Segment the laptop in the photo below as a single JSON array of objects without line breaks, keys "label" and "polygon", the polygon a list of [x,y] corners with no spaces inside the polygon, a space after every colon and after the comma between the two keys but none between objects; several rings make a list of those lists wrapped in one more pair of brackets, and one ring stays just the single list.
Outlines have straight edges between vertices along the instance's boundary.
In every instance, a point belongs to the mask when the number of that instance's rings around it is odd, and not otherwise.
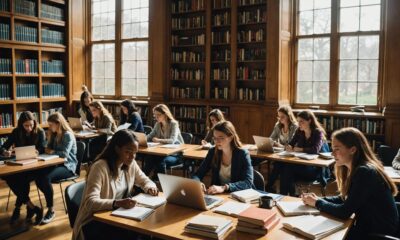
[{"label": "laptop", "polygon": [[90,135],[94,133],[95,132],[91,130],[87,127],[85,127],[83,126],[81,121],[80,118],[78,118],[68,117],[68,121],[70,126],[73,130],[73,131],[82,136],[86,135]]},{"label": "laptop", "polygon": [[259,151],[268,152],[274,153],[283,151],[284,149],[285,148],[277,147],[273,147],[274,143],[274,142],[271,138],[267,137],[257,136],[253,135],[253,138],[257,147],[257,148]]},{"label": "laptop", "polygon": [[14,148],[16,161],[32,159],[36,159],[38,155],[36,149],[34,145],[31,146],[17,147]]},{"label": "laptop", "polygon": [[145,133],[138,132],[134,132],[134,134],[138,140],[139,144],[139,146],[144,147],[153,147],[159,145],[160,145],[160,143],[148,142],[147,141],[147,137]]},{"label": "laptop", "polygon": [[201,182],[191,179],[170,175],[162,174],[158,174],[163,193],[167,200],[167,202],[175,204],[193,208],[203,210],[208,210],[222,203],[224,199],[220,197],[205,195],[202,188]]}]

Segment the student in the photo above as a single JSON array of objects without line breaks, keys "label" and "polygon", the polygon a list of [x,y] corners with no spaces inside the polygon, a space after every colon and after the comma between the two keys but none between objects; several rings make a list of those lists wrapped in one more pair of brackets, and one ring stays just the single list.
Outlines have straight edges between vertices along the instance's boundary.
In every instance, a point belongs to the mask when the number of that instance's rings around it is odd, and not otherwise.
[{"label": "student", "polygon": [[132,101],[127,99],[128,100],[124,100],[121,104],[121,111],[120,116],[121,122],[120,120],[120,125],[127,123],[130,123],[129,129],[130,129],[136,132],[144,132],[143,124],[142,119],[135,105]]},{"label": "student", "polygon": [[[17,127],[12,132],[5,143],[1,146],[0,151],[1,155],[5,157],[12,157],[12,150],[10,149],[12,146],[17,147],[30,146],[34,145],[38,153],[44,153],[46,142],[44,129],[40,128],[33,114],[29,111],[25,111],[20,114]],[[29,197],[30,187],[30,183],[34,178],[35,175],[30,172],[25,172],[3,177],[12,191],[17,197],[14,210],[10,220],[10,224],[16,223],[20,216],[20,209],[23,203],[27,205],[27,210],[26,221],[30,221],[34,215],[36,215],[34,224],[39,224],[43,216],[43,210],[32,203]]]},{"label": "student", "polygon": [[397,154],[393,160],[392,165],[394,169],[399,170],[400,170],[400,148]]},{"label": "student", "polygon": [[248,151],[241,148],[242,145],[234,127],[232,123],[228,121],[223,121],[216,124],[213,128],[213,136],[215,147],[212,147],[196,173],[192,178],[201,181],[210,169],[212,170],[211,181],[211,186],[206,190],[208,194],[216,194],[226,192],[232,192],[245,189],[254,188],[253,181],[253,168],[251,164],[251,159]]},{"label": "student", "polygon": [[83,91],[80,97],[80,107],[78,111],[78,113],[80,116],[82,122],[92,123],[94,119],[89,107],[90,103],[93,102],[93,97],[84,84],[82,87],[82,89]]},{"label": "student", "polygon": [[100,129],[104,131],[105,130],[108,134],[112,134],[115,133],[117,128],[114,120],[112,116],[108,111],[103,105],[102,103],[98,101],[94,101],[89,104],[89,107],[94,119],[94,128],[98,130]]},{"label": "student", "polygon": [[61,113],[56,112],[50,115],[47,120],[49,125],[49,141],[44,153],[57,155],[60,157],[65,159],[65,163],[56,167],[44,169],[37,172],[37,178],[36,183],[38,187],[44,194],[46,199],[48,210],[42,221],[42,224],[46,224],[50,222],[54,219],[55,215],[53,208],[53,197],[54,193],[53,191],[52,182],[74,176],[77,165],[77,157],[76,159],[77,150],[76,141],[72,130]]},{"label": "student", "polygon": [[338,187],[340,192],[339,196],[320,198],[313,193],[302,194],[303,202],[335,217],[346,219],[355,214],[355,220],[348,233],[346,239],[367,239],[369,234],[374,233],[388,235],[393,235],[397,232],[399,224],[398,213],[393,196],[397,195],[397,188],[393,182],[384,171],[382,164],[376,157],[363,134],[357,128],[343,128],[333,133],[332,138],[332,143],[333,155],[336,161],[335,168]]},{"label": "student", "polygon": [[[297,120],[299,127],[296,131],[292,139],[285,148],[286,151],[304,152],[310,154],[315,154],[319,153],[325,141],[325,131],[311,111],[306,110],[298,113]],[[295,193],[295,181],[300,179],[310,181],[317,179],[318,174],[321,172],[321,168],[302,165],[284,163],[282,169],[280,179],[280,194],[287,195],[289,194],[293,196]]]},{"label": "student", "polygon": [[93,220],[93,214],[99,211],[112,210],[120,207],[129,209],[134,207],[136,202],[130,198],[134,193],[134,185],[139,186],[147,193],[155,196],[159,193],[156,186],[142,171],[135,160],[135,156],[138,150],[138,142],[131,130],[121,130],[114,134],[109,143],[90,168],[87,177],[86,185],[77,217],[74,226],[72,239],[132,239],[136,233],[118,228]]},{"label": "student", "polygon": [[208,144],[209,143],[214,144],[212,139],[213,137],[212,129],[215,124],[221,121],[225,121],[224,115],[223,114],[221,110],[217,109],[213,109],[208,115],[207,126],[207,131],[208,129],[206,136],[201,142],[201,143],[203,146]]},{"label": "student", "polygon": [[[164,104],[159,104],[153,108],[153,112],[156,122],[153,129],[147,137],[147,141],[157,142],[164,144],[183,144],[184,141],[181,135],[178,122],[174,118],[168,107]],[[143,170],[146,175],[150,175],[151,171],[155,170],[155,178],[157,178],[157,173],[165,173],[167,167],[173,166],[179,164],[181,160],[181,154],[174,154],[166,157],[146,156],[144,160],[144,170]]]},{"label": "student", "polygon": [[[289,143],[292,139],[298,127],[296,119],[294,115],[290,106],[286,105],[278,108],[277,112],[277,116],[278,120],[274,127],[273,131],[270,137],[274,142],[274,146],[283,147]],[[277,180],[282,169],[283,164],[276,161],[273,165],[273,169],[269,175],[267,184],[266,189],[269,192],[277,192],[273,187],[276,180]]]}]

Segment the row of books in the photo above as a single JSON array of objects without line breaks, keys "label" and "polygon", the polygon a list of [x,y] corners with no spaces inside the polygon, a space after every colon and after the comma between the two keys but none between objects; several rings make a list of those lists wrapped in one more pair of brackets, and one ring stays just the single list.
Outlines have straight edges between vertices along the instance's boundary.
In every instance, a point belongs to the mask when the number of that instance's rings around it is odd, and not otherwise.
[{"label": "row of books", "polygon": [[38,97],[38,91],[37,84],[17,84],[17,98],[23,99],[36,98]]},{"label": "row of books", "polygon": [[0,24],[0,40],[10,40],[10,28],[9,24],[1,23]]},{"label": "row of books", "polygon": [[172,2],[171,7],[171,12],[174,13],[182,13],[186,12],[195,11],[204,10],[205,6],[204,0],[180,0],[176,2]]},{"label": "row of books", "polygon": [[223,13],[214,15],[213,18],[213,22],[212,20],[213,26],[219,26],[230,25],[231,23],[231,17],[230,12],[225,12]]},{"label": "row of books", "polygon": [[[33,112],[35,111],[30,110],[32,113],[36,121],[39,122],[39,116],[38,112]],[[20,111],[16,112],[16,116],[18,120],[19,119],[21,114],[23,113],[23,111]]]},{"label": "row of books", "polygon": [[212,32],[211,35],[211,42],[214,44],[229,44],[230,42],[231,34],[230,36],[230,31],[224,31],[220,32]]},{"label": "row of books", "polygon": [[46,4],[42,3],[41,6],[41,17],[43,18],[47,18],[56,20],[60,20],[60,21],[64,20],[64,12],[62,8],[56,7]]},{"label": "row of books", "polygon": [[18,25],[18,23],[15,27],[15,39],[16,41],[33,42],[37,42],[37,28],[23,25]]},{"label": "row of books", "polygon": [[62,114],[63,114],[63,108],[61,107],[57,107],[59,108],[53,108],[46,110],[42,110],[42,123],[47,123],[47,120],[50,115],[56,112],[58,112]]},{"label": "row of books", "polygon": [[204,97],[204,90],[203,88],[195,87],[172,87],[172,98],[189,99],[187,98],[196,99],[203,99]]},{"label": "row of books", "polygon": [[254,9],[256,10],[243,11],[238,13],[238,24],[244,24],[261,23],[265,23],[266,21],[266,13],[265,9]]},{"label": "row of books", "polygon": [[204,70],[200,69],[194,69],[196,70],[188,69],[183,70],[179,69],[171,69],[170,76],[172,80],[203,80],[204,78],[205,73]]},{"label": "row of books", "polygon": [[64,33],[62,32],[57,31],[53,30],[46,29],[42,29],[42,42],[44,43],[59,44],[63,44],[64,42]]},{"label": "row of books", "polygon": [[10,89],[11,89],[9,84],[0,84],[0,100],[10,100],[11,98]]},{"label": "row of books", "polygon": [[205,27],[205,17],[203,16],[194,16],[196,17],[180,18],[172,18],[172,29],[175,30],[182,30],[196,28],[201,28]]},{"label": "row of books", "polygon": [[38,60],[36,59],[17,59],[16,62],[16,73],[21,74],[37,74],[38,72]]},{"label": "row of books", "polygon": [[248,42],[260,42],[265,41],[265,37],[266,37],[264,29],[260,29],[255,31],[253,30],[239,31],[237,35],[237,40],[239,43]]},{"label": "row of books", "polygon": [[176,63],[180,63],[181,62],[186,63],[190,62],[193,63],[198,62],[202,62],[206,59],[205,58],[204,52],[197,52],[187,51],[184,51],[180,52],[172,52],[172,61]]},{"label": "row of books", "polygon": [[231,7],[231,0],[213,0],[213,7],[214,9],[227,8]]},{"label": "row of books", "polygon": [[198,34],[200,35],[190,36],[182,36],[172,35],[172,43],[171,41],[172,46],[176,46],[195,45],[204,45],[205,43],[205,34]]},{"label": "row of books", "polygon": [[65,88],[63,84],[55,83],[43,83],[42,88],[42,96],[45,97],[61,97],[65,96]]},{"label": "row of books", "polygon": [[215,87],[211,89],[211,97],[215,99],[229,99],[229,88],[225,87],[223,88]]},{"label": "row of books", "polygon": [[26,15],[35,16],[37,16],[36,3],[36,1],[20,0],[15,0],[14,4],[15,12],[18,13]]},{"label": "row of books", "polygon": [[237,95],[239,100],[246,100],[257,101],[265,99],[265,93],[264,89],[260,89],[244,88],[238,88],[237,91]]},{"label": "row of books", "polygon": [[207,118],[206,107],[196,107],[180,106],[176,106],[174,105],[170,107],[173,114],[176,118],[184,118],[198,120],[203,120]]},{"label": "row of books", "polygon": [[250,49],[244,48],[239,48],[237,52],[237,58],[239,61],[258,60],[265,60],[266,58],[266,50],[265,48],[261,49],[257,48],[248,48]]},{"label": "row of books", "polygon": [[61,60],[50,60],[48,61],[42,61],[42,73],[49,74],[60,74],[64,73],[63,66],[63,61]]},{"label": "row of books", "polygon": [[5,58],[0,58],[0,74],[11,74],[11,59]]},{"label": "row of books", "polygon": [[212,70],[212,80],[229,80],[230,78],[230,69],[228,68],[217,68]]},{"label": "row of books", "polygon": [[12,128],[13,126],[13,120],[12,113],[4,113],[2,110],[2,113],[0,115],[0,128]]},{"label": "row of books", "polygon": [[246,66],[247,67],[238,67],[237,70],[237,79],[240,80],[263,80],[266,78],[265,71],[264,69],[252,69]]},{"label": "row of books", "polygon": [[9,11],[9,0],[0,0],[0,11]]},{"label": "row of books", "polygon": [[205,123],[201,123],[186,121],[179,121],[179,125],[182,132],[189,132],[195,134],[205,134],[206,132],[206,125]]},{"label": "row of books", "polygon": [[225,61],[227,62],[231,60],[231,51],[228,49],[216,49],[212,51],[212,57],[213,61]]},{"label": "row of books", "polygon": [[320,116],[318,117],[320,122],[324,127],[326,131],[330,132],[335,130],[338,129],[346,127],[354,127],[367,134],[384,134],[384,127],[385,121],[382,119],[376,119],[346,118],[331,116]]}]

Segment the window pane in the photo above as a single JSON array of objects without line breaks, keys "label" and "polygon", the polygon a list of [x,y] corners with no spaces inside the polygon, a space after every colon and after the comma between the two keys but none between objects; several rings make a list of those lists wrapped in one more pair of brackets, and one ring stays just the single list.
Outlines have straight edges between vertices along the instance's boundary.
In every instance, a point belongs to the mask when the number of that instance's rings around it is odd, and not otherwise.
[{"label": "window pane", "polygon": [[360,2],[359,0],[340,0],[340,7],[358,6],[359,6]]},{"label": "window pane", "polygon": [[377,35],[373,36],[360,36],[359,39],[359,58],[362,59],[378,59],[379,57],[379,36],[375,36]]},{"label": "window pane", "polygon": [[359,67],[358,76],[359,81],[363,81],[376,82],[378,81],[378,67],[379,61],[377,60],[360,60],[359,63]]},{"label": "window pane", "polygon": [[133,38],[148,38],[148,27],[149,21],[148,23],[149,13],[148,0],[140,0],[142,1],[136,0],[135,1],[129,0],[124,0],[122,6],[122,39]]},{"label": "window pane", "polygon": [[314,9],[330,8],[331,6],[331,0],[314,0]]},{"label": "window pane", "polygon": [[299,19],[299,34],[302,35],[309,35],[313,34],[313,11],[303,11],[305,12],[300,12]]},{"label": "window pane", "polygon": [[361,5],[365,5],[376,4],[381,4],[381,0],[361,0]]},{"label": "window pane", "polygon": [[329,59],[330,57],[330,39],[328,38],[315,38],[314,41],[314,59],[317,60],[322,60]]},{"label": "window pane", "polygon": [[299,10],[301,11],[308,10],[312,10],[313,8],[313,0],[299,0]]},{"label": "window pane", "polygon": [[92,81],[92,86],[93,84],[92,90],[93,94],[102,95],[114,95],[115,93],[115,44],[94,44],[92,47],[92,61],[91,65]]},{"label": "window pane", "polygon": [[92,0],[92,10],[91,14],[92,24],[92,33],[91,37],[92,41],[105,40],[111,40],[115,39],[115,0]]},{"label": "window pane", "polygon": [[329,81],[330,71],[329,61],[314,61],[313,81]]},{"label": "window pane", "polygon": [[313,103],[320,103],[325,104],[329,103],[329,82],[314,82],[313,89]]},{"label": "window pane", "polygon": [[311,61],[299,61],[298,64],[298,69],[297,81],[312,81],[313,67],[313,62]]},{"label": "window pane", "polygon": [[358,37],[341,37],[340,42],[340,58],[343,59],[357,59],[358,57]]},{"label": "window pane", "polygon": [[376,105],[377,103],[377,84],[375,83],[359,83],[358,85],[358,89],[357,104],[370,105]]},{"label": "window pane", "polygon": [[122,95],[139,96],[147,96],[148,94],[148,41],[142,41],[140,42],[131,42],[123,43],[122,48]]},{"label": "window pane", "polygon": [[312,92],[313,88],[312,87],[312,82],[297,82],[297,102],[300,103],[312,103]]},{"label": "window pane", "polygon": [[374,6],[369,6],[361,7],[361,11],[360,28],[361,31],[375,31],[380,29],[380,5],[372,5]]},{"label": "window pane", "polygon": [[342,60],[340,61],[339,70],[339,81],[357,81],[357,60]]},{"label": "window pane", "polygon": [[357,87],[357,83],[353,82],[340,82],[339,85],[339,104],[356,104]]},{"label": "window pane", "polygon": [[349,32],[358,31],[359,29],[359,7],[356,7],[352,8],[342,8],[340,11],[340,32]]},{"label": "window pane", "polygon": [[301,60],[312,60],[313,58],[313,39],[300,39],[298,42],[298,59]]},{"label": "window pane", "polygon": [[314,33],[317,34],[327,33],[331,32],[331,9],[329,8],[330,9],[316,10],[315,9],[314,16]]}]

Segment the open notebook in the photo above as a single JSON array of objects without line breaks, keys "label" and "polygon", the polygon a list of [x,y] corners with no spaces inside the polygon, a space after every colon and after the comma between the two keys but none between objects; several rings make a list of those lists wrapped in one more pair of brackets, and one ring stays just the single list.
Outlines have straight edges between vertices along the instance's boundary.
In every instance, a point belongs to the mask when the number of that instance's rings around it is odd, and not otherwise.
[{"label": "open notebook", "polygon": [[327,218],[323,216],[317,216],[308,215],[304,216],[300,216],[283,219],[282,223],[283,227],[289,230],[293,231],[302,235],[310,239],[320,239],[325,237],[345,227],[344,223]]},{"label": "open notebook", "polygon": [[313,214],[314,215],[318,214],[321,212],[317,209],[306,205],[301,201],[292,201],[288,202],[278,201],[277,206],[285,216],[307,215]]},{"label": "open notebook", "polygon": [[136,200],[139,205],[146,207],[155,209],[156,208],[166,203],[166,198],[162,196],[154,196],[147,194],[141,193],[136,196],[132,198],[132,199]]},{"label": "open notebook", "polygon": [[154,212],[154,210],[150,208],[135,206],[135,207],[130,209],[118,208],[118,209],[113,211],[111,215],[127,218],[136,220],[141,221],[142,221],[145,219]]},{"label": "open notebook", "polygon": [[249,204],[231,201],[229,201],[225,203],[214,209],[214,213],[215,212],[222,214],[228,215],[236,217],[242,212],[247,209],[252,205]]}]

